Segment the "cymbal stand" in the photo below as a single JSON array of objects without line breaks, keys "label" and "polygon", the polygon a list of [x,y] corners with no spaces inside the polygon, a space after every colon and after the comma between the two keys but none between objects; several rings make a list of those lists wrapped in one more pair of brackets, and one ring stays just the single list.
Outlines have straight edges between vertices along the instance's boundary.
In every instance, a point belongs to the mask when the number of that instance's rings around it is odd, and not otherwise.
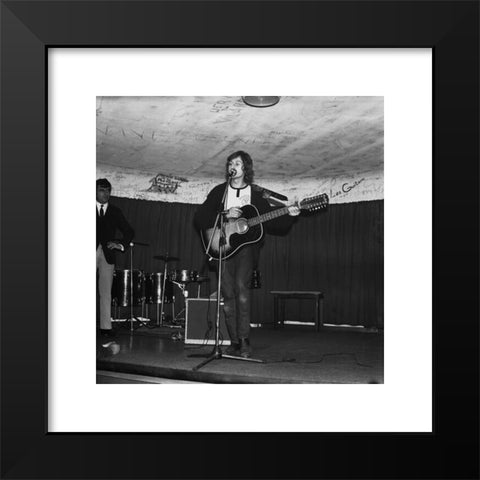
[{"label": "cymbal stand", "polygon": [[[161,302],[160,300],[161,305],[160,316],[158,313],[158,303],[157,306],[157,326],[164,326],[172,328],[180,328],[176,325],[172,325],[164,324],[164,320],[165,316],[164,314],[165,296],[167,276],[167,262],[176,258],[176,257],[169,257],[168,251],[164,258],[164,269],[162,283]],[[174,312],[175,306],[175,296],[172,296],[172,318],[175,314]]]},{"label": "cymbal stand", "polygon": [[167,272],[168,252],[167,254],[164,261],[164,269],[162,281],[161,305],[160,315],[160,319],[157,314],[157,326],[163,326],[164,312],[165,292],[166,282]]},{"label": "cymbal stand", "polygon": [[177,321],[179,316],[184,312],[186,311],[186,301],[188,297],[188,291],[185,283],[177,282],[173,281],[172,283],[176,285],[182,292],[182,293],[184,300],[184,307],[183,309],[179,311],[175,317],[174,321]]},{"label": "cymbal stand", "polygon": [[[217,287],[216,310],[215,333],[215,343],[214,348],[210,355],[203,361],[192,369],[193,371],[197,371],[212,360],[217,360],[225,358],[259,363],[263,363],[263,361],[258,359],[248,358],[233,355],[223,354],[219,344],[220,340],[220,303],[222,279],[223,258],[226,242],[225,237],[224,218],[224,214],[223,210],[228,190],[229,182],[227,182],[219,208],[213,229],[213,233],[211,237],[205,253],[208,256],[210,256],[209,251],[211,247],[212,241],[215,235],[215,229],[219,228],[219,257],[218,264]],[[197,356],[199,355],[191,355],[191,357]]]}]

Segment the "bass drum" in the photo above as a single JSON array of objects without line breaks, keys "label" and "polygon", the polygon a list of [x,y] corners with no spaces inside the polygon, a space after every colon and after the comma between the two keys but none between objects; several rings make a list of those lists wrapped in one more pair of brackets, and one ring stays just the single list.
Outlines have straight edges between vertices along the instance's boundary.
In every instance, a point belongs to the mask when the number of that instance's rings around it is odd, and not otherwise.
[{"label": "bass drum", "polygon": [[[146,303],[151,304],[161,304],[162,300],[163,273],[152,273],[146,275],[146,287],[145,291],[146,299]],[[167,276],[165,284],[165,288],[164,303],[173,303],[174,299],[173,296],[173,284]]]},{"label": "bass drum", "polygon": [[141,305],[145,299],[145,279],[144,272],[140,270],[133,270],[132,272],[129,270],[115,270],[114,273],[112,288],[112,301],[115,305],[125,307],[131,305],[131,273],[133,273],[133,305]]}]

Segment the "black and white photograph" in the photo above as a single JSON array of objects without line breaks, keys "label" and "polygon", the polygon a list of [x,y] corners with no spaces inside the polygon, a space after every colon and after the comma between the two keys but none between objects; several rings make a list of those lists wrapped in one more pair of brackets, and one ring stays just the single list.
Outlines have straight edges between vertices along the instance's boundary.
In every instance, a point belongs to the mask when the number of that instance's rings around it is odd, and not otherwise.
[{"label": "black and white photograph", "polygon": [[[479,479],[478,365],[478,315],[479,1],[473,0],[302,2],[123,1],[1,0],[1,207],[1,479],[66,478],[161,478]],[[96,193],[96,222],[91,204]]]},{"label": "black and white photograph", "polygon": [[383,96],[97,96],[96,101],[96,230],[97,308],[96,335],[97,383],[259,383],[380,384],[384,382],[384,254],[383,250],[384,152],[384,100]]}]

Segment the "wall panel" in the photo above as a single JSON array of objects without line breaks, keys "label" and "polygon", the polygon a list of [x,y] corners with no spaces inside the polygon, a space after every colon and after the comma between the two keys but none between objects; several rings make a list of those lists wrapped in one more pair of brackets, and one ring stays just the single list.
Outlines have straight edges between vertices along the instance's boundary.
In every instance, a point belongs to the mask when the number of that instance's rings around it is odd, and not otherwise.
[{"label": "wall panel", "polygon": [[[304,211],[288,233],[282,236],[268,235],[262,249],[259,261],[262,283],[262,289],[253,290],[253,323],[268,323],[273,321],[273,305],[269,291],[274,290],[322,290],[325,294],[325,321],[329,323],[383,327],[383,200],[373,201],[330,205],[326,212],[309,214]],[[120,207],[136,232],[134,241],[149,243],[148,247],[134,246],[134,267],[149,272],[163,272],[164,262],[153,259],[155,255],[168,253],[180,257],[179,261],[168,263],[168,269],[186,269],[202,271],[210,275],[210,292],[216,291],[216,279],[204,256],[200,239],[193,226],[193,218],[197,205],[159,202],[112,197],[112,202]],[[292,320],[311,321],[313,308],[306,302],[293,302],[287,306],[287,318]],[[118,268],[128,268],[129,260],[128,253],[119,257]],[[177,309],[183,307],[180,289],[176,287]],[[202,284],[201,296],[208,295],[208,284]],[[189,286],[189,296],[198,294],[195,286]]]}]

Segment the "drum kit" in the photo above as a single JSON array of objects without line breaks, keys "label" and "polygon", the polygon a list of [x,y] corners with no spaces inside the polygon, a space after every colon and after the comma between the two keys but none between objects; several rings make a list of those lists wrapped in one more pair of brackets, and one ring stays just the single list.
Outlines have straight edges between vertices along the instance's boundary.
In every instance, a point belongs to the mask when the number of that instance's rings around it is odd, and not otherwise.
[{"label": "drum kit", "polygon": [[[208,280],[208,276],[200,276],[197,271],[184,269],[167,271],[167,264],[180,259],[167,253],[163,255],[157,255],[152,258],[165,262],[163,272],[146,273],[142,270],[137,269],[115,270],[113,279],[112,292],[112,306],[117,307],[130,307],[131,315],[131,327],[133,331],[133,320],[138,320],[139,326],[146,325],[144,321],[133,315],[133,306],[142,306],[142,318],[144,313],[144,307],[146,307],[146,315],[148,319],[148,308],[152,305],[156,305],[156,326],[169,326],[178,328],[183,327],[180,316],[185,311],[185,307],[176,315],[174,311],[175,296],[174,291],[174,285],[180,289],[185,299],[185,306],[188,293],[187,286],[192,283],[198,283],[197,295],[200,296],[200,284]],[[167,325],[165,321],[164,305],[170,305],[172,309],[172,325]]]}]

